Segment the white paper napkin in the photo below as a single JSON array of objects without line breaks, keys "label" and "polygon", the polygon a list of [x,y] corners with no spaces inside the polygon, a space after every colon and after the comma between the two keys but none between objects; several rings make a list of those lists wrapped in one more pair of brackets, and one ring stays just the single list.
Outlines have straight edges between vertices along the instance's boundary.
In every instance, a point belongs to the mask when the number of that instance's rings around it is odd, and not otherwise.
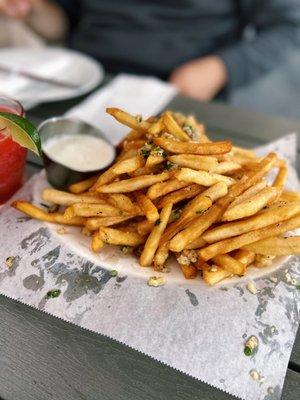
[{"label": "white paper napkin", "polygon": [[[101,263],[103,255],[99,254],[99,262],[84,258],[78,252],[78,245],[67,245],[67,235],[60,235],[46,224],[30,219],[6,205],[0,213],[0,293],[85,328],[117,340],[193,377],[245,400],[280,399],[287,367],[299,323],[299,293],[293,282],[300,280],[300,267],[299,258],[292,258],[276,272],[255,280],[258,293],[252,294],[247,290],[245,282],[208,287],[201,280],[174,282],[168,275],[166,285],[156,288],[147,286],[147,275],[124,274],[122,263],[130,263],[130,258],[117,249],[110,252],[109,259],[119,271],[118,277],[114,279]],[[35,189],[46,184],[44,172],[33,177],[15,197],[31,200]],[[294,163],[294,150],[296,146],[296,135],[291,135],[269,146],[269,150],[280,148]],[[257,353],[252,357],[246,357],[243,351],[246,338],[251,335],[258,336],[260,344]],[[55,288],[62,290],[59,298],[46,299],[47,291]],[[9,256],[16,256],[13,267],[9,269],[3,261]],[[253,369],[264,377],[264,381],[253,380],[250,373]],[[295,173],[290,181],[290,188],[296,188],[298,184]]]},{"label": "white paper napkin", "polygon": [[144,117],[157,114],[166,105],[170,102],[177,92],[173,86],[154,77],[144,77],[126,74],[120,74],[107,85],[90,96],[82,103],[67,112],[67,116],[81,119],[101,129],[102,131],[113,144],[117,144],[129,129],[116,121],[109,115],[105,111],[107,107],[117,107],[125,110],[135,115],[140,113]]}]

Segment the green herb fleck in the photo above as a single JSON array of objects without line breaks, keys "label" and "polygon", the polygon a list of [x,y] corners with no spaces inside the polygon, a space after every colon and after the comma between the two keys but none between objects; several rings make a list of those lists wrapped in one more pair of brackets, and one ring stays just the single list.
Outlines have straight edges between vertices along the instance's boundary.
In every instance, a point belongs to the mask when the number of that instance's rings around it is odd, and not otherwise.
[{"label": "green herb fleck", "polygon": [[176,220],[180,218],[182,211],[183,210],[179,208],[173,211],[173,216],[174,220]]},{"label": "green herb fleck", "polygon": [[300,284],[297,284],[296,287],[296,289],[300,290]]},{"label": "green herb fleck", "polygon": [[118,275],[118,271],[116,270],[111,270],[110,273],[111,277],[116,277]]},{"label": "green herb fleck", "polygon": [[173,167],[174,169],[175,164],[169,161],[168,160],[165,166],[165,169],[168,170],[172,170]]},{"label": "green herb fleck", "polygon": [[141,149],[140,153],[143,157],[147,159],[150,155],[150,153],[151,151],[147,149]]},{"label": "green herb fleck", "polygon": [[160,225],[161,221],[160,219],[157,219],[155,223],[155,227],[156,226]]},{"label": "green herb fleck", "polygon": [[46,295],[47,298],[56,298],[61,294],[61,290],[59,289],[55,289],[48,291]]},{"label": "green herb fleck", "polygon": [[245,346],[244,350],[244,354],[247,356],[251,356],[252,354],[252,349],[250,348],[251,347]]}]

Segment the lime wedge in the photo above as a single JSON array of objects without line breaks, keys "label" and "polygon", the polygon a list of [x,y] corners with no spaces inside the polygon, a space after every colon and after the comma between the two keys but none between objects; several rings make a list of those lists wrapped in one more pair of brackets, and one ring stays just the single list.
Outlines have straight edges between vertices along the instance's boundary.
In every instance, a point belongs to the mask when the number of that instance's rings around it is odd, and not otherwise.
[{"label": "lime wedge", "polygon": [[14,114],[4,112],[0,112],[0,130],[5,127],[9,128],[9,133],[13,141],[26,148],[41,156],[42,153],[41,148],[41,142],[39,134],[36,128],[26,119],[22,117],[18,116]]}]

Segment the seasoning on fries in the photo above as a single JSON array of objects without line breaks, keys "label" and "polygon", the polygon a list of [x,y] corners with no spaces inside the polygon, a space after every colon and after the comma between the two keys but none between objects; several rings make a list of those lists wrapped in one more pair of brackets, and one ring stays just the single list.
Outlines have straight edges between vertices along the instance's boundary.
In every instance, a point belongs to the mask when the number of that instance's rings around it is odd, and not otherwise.
[{"label": "seasoning on fries", "polygon": [[[101,174],[71,185],[68,192],[47,188],[42,193],[43,201],[56,205],[58,212],[49,212],[25,201],[14,201],[12,206],[33,218],[58,224],[79,226],[83,235],[90,237],[92,252],[101,252],[106,245],[122,246],[132,250],[139,258],[141,267],[152,267],[157,271],[165,272],[168,259],[174,255],[185,279],[194,279],[201,276],[207,284],[213,285],[227,278],[246,275],[248,266],[264,268],[278,256],[294,254],[300,254],[300,237],[285,235],[290,231],[300,227],[300,194],[284,190],[288,172],[286,161],[278,159],[276,153],[270,153],[263,158],[257,157],[253,151],[234,146],[228,141],[213,142],[207,138],[204,126],[192,116],[185,116],[168,110],[158,117],[151,117],[145,120],[139,115],[135,116],[116,108],[108,108],[107,112],[118,121],[132,129],[117,147],[118,153],[114,164]],[[272,183],[267,183],[268,173],[275,168],[277,172]]]}]

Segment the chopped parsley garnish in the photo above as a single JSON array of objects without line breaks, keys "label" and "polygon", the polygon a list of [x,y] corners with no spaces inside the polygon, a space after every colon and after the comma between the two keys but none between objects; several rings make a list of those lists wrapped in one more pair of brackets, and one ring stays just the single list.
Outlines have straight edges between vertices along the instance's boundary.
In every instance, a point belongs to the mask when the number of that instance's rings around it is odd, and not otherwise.
[{"label": "chopped parsley garnish", "polygon": [[110,273],[111,277],[116,277],[118,275],[118,271],[116,270],[111,270]]},{"label": "chopped parsley garnish", "polygon": [[61,294],[61,290],[59,289],[55,289],[48,291],[46,295],[47,298],[56,298]]},{"label": "chopped parsley garnish", "polygon": [[158,226],[161,222],[160,218],[159,220],[158,218],[155,223],[155,226]]},{"label": "chopped parsley garnish", "polygon": [[150,154],[150,150],[146,149],[141,149],[140,154],[141,152],[141,154],[144,158],[148,158]]},{"label": "chopped parsley garnish", "polygon": [[176,164],[173,163],[169,161],[168,160],[165,166],[165,169],[168,170],[168,171],[173,169],[176,168]]},{"label": "chopped parsley garnish", "polygon": [[252,354],[252,349],[250,348],[251,347],[245,346],[244,350],[244,354],[247,356],[251,356]]},{"label": "chopped parsley garnish", "polygon": [[297,284],[296,287],[296,289],[300,290],[300,284]]},{"label": "chopped parsley garnish", "polygon": [[182,211],[183,210],[179,208],[173,211],[173,218],[176,220],[180,218]]},{"label": "chopped parsley garnish", "polygon": [[148,142],[147,143],[146,142],[142,148],[141,146],[140,153],[146,160],[148,158],[151,152],[152,148],[152,144]]}]

